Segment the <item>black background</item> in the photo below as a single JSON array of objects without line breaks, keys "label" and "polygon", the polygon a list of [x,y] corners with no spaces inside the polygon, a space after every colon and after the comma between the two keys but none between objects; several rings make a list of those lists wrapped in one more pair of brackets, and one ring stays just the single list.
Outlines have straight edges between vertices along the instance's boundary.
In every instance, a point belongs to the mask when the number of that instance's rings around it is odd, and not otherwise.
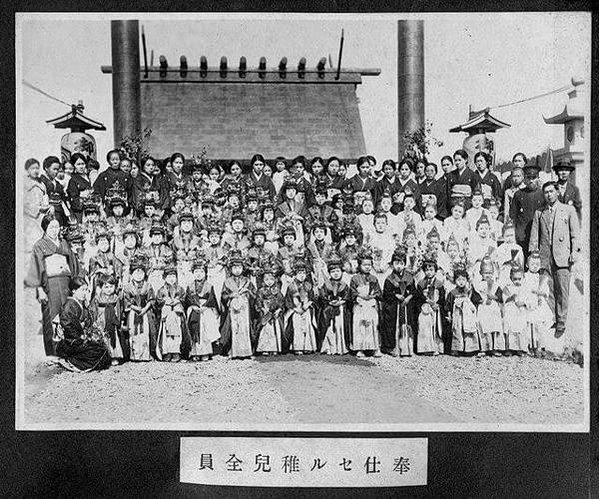
[{"label": "black background", "polygon": [[[136,496],[186,497],[207,496],[231,497],[254,496],[289,496],[291,491],[269,488],[203,486],[179,483],[179,440],[181,436],[230,436],[231,432],[148,432],[116,431],[16,432],[14,423],[15,382],[14,259],[14,177],[22,173],[22,167],[15,164],[14,35],[14,11],[4,10],[0,20],[3,88],[0,111],[0,129],[3,161],[0,165],[0,275],[3,279],[0,324],[0,497],[71,497]],[[421,487],[357,489],[293,489],[293,495],[304,497],[339,497],[372,495],[379,497],[591,497],[599,492],[597,418],[597,332],[599,293],[597,274],[593,271],[591,277],[591,355],[589,360],[591,372],[591,434],[515,433],[258,433],[264,436],[309,436],[402,437],[427,436],[429,441],[428,485]],[[463,10],[497,11],[498,2],[409,2],[335,1],[310,2],[294,1],[226,1],[226,10],[242,12],[264,11],[299,12],[433,12],[457,9]],[[75,11],[86,12],[115,10],[164,11],[164,2],[106,2],[79,0],[38,5],[32,1],[19,2],[18,11]],[[598,266],[596,227],[598,200],[596,159],[599,155],[595,131],[591,131],[592,151],[591,214],[591,269]],[[501,2],[501,10],[551,11],[556,10],[591,10],[591,1],[547,2]],[[598,16],[593,11],[593,52],[592,123],[598,123],[597,64],[599,49],[597,38]],[[189,2],[169,1],[168,9],[177,13],[194,8]],[[225,6],[214,0],[197,5],[203,11],[222,11]],[[253,436],[257,434],[244,432],[234,435]]]}]

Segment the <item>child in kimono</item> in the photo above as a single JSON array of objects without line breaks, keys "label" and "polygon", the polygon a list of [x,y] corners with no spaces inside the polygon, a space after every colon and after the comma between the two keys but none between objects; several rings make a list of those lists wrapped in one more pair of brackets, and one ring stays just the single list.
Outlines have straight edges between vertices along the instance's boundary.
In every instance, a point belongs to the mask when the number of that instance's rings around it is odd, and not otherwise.
[{"label": "child in kimono", "polygon": [[454,271],[455,288],[448,293],[446,303],[446,316],[447,320],[451,325],[452,336],[451,347],[451,355],[471,355],[480,352],[480,340],[478,332],[477,315],[477,307],[482,301],[479,294],[473,290],[469,281],[468,273],[465,266],[458,266]]},{"label": "child in kimono", "polygon": [[524,272],[522,268],[514,264],[510,272],[510,283],[503,288],[504,308],[504,328],[506,339],[506,350],[512,355],[523,356],[528,350],[528,316],[527,312],[525,291],[522,285],[524,276]]},{"label": "child in kimono", "polygon": [[481,302],[478,306],[477,314],[480,330],[481,350],[481,354],[492,354],[496,356],[500,356],[504,353],[506,348],[501,309],[503,298],[502,290],[495,277],[496,273],[495,265],[491,257],[485,256],[481,262],[479,271],[481,279],[475,281],[474,286],[481,298]]},{"label": "child in kimono", "polygon": [[157,214],[156,202],[153,197],[143,200],[143,215],[140,217],[138,225],[139,233],[141,240],[143,246],[148,246],[151,242],[152,237],[150,233],[151,227],[159,221]]},{"label": "child in kimono", "polygon": [[295,229],[291,226],[285,226],[282,230],[281,235],[283,244],[278,251],[278,258],[283,270],[283,274],[281,278],[281,291],[285,296],[288,287],[293,279],[293,273],[292,264],[293,256],[296,250],[296,234]]},{"label": "child in kimono", "polygon": [[204,255],[207,260],[207,279],[213,286],[219,307],[221,307],[221,298],[222,290],[226,276],[226,254],[221,244],[222,229],[220,225],[215,223],[208,226],[207,229],[208,245],[203,248]]},{"label": "child in kimono", "polygon": [[109,350],[112,361],[112,365],[117,365],[125,361],[128,357],[129,353],[128,342],[124,332],[121,327],[122,315],[122,310],[120,297],[117,293],[117,282],[115,276],[108,276],[100,280],[99,291],[92,300],[90,304],[90,310],[92,317],[98,329],[104,332],[105,340]]},{"label": "child in kimono", "polygon": [[374,220],[374,230],[367,239],[367,243],[373,250],[373,273],[379,281],[379,285],[382,287],[386,278],[390,271],[389,262],[396,246],[395,240],[388,225],[387,216],[383,213],[376,213]]},{"label": "child in kimono", "polygon": [[523,269],[524,261],[523,250],[516,240],[515,228],[512,222],[509,222],[504,225],[503,232],[503,236],[504,242],[493,252],[493,257],[499,268],[499,282],[502,287],[510,284],[510,276],[511,268],[515,265]]},{"label": "child in kimono", "polygon": [[356,357],[363,357],[365,351],[372,351],[375,357],[381,357],[378,327],[379,323],[378,308],[378,301],[381,295],[381,289],[377,278],[371,274],[373,263],[373,257],[370,251],[363,249],[358,258],[360,272],[351,278],[350,287],[350,298],[353,304],[352,336],[350,345],[350,349],[356,352]]},{"label": "child in kimono", "polygon": [[437,276],[437,266],[436,259],[434,254],[430,254],[424,259],[423,264],[424,278],[417,285],[417,295],[420,308],[420,312],[418,318],[418,331],[416,341],[416,350],[418,354],[437,355],[444,352],[444,341],[442,319],[442,313],[444,302],[444,292],[443,283]]},{"label": "child in kimono", "polygon": [[117,243],[122,241],[123,232],[131,219],[130,217],[125,215],[125,197],[116,196],[108,201],[109,213],[108,211],[106,222],[111,229],[114,236],[112,250],[114,251]]},{"label": "child in kimono", "polygon": [[244,267],[244,260],[240,251],[234,251],[230,253],[229,264],[230,275],[224,283],[222,291],[222,303],[223,309],[221,331],[221,340],[223,347],[223,353],[228,352],[231,359],[240,358],[252,358],[252,343],[254,338],[253,329],[253,314],[256,291],[249,278],[243,275]]},{"label": "child in kimono", "polygon": [[420,234],[419,235],[419,239],[422,244],[426,246],[427,240],[427,236],[432,230],[436,230],[440,237],[443,232],[443,222],[436,217],[437,213],[437,209],[435,204],[430,203],[425,205],[424,210],[424,217],[422,221]]},{"label": "child in kimono", "polygon": [[470,235],[468,242],[469,262],[472,267],[473,275],[478,275],[479,271],[480,263],[485,256],[492,255],[496,248],[496,243],[491,236],[489,219],[483,214],[480,219],[476,222],[476,231]]},{"label": "child in kimono", "polygon": [[165,234],[165,230],[161,223],[157,222],[150,228],[151,243],[146,249],[146,254],[149,260],[149,269],[148,281],[156,294],[160,288],[164,285],[164,279],[163,272],[168,262],[172,261],[173,255],[171,248],[164,242]]},{"label": "child in kimono", "polygon": [[500,212],[499,205],[496,200],[492,198],[486,202],[486,208],[489,216],[491,237],[495,240],[498,245],[503,241],[503,228],[504,224],[498,219]]},{"label": "child in kimono", "polygon": [[318,327],[320,350],[321,354],[340,355],[348,353],[347,345],[350,336],[351,324],[351,314],[349,308],[350,287],[342,280],[343,270],[343,262],[334,254],[327,264],[329,278],[319,290],[320,309]]},{"label": "child in kimono", "polygon": [[361,213],[357,217],[358,221],[360,224],[365,240],[370,233],[374,231],[374,204],[372,198],[369,196],[365,197],[361,203]]},{"label": "child in kimono", "polygon": [[111,245],[111,234],[105,229],[96,233],[96,253],[90,258],[89,267],[90,277],[93,284],[92,294],[99,292],[99,284],[101,279],[110,276],[117,278],[121,276],[121,264],[110,249]]},{"label": "child in kimono", "polygon": [[156,306],[160,311],[160,326],[156,352],[158,359],[168,362],[178,362],[181,358],[182,350],[186,350],[189,345],[185,323],[185,314],[183,305],[185,300],[185,291],[182,287],[178,285],[177,276],[177,269],[173,266],[167,266],[163,272],[165,283],[158,291],[156,295]]},{"label": "child in kimono", "polygon": [[470,231],[475,231],[478,220],[484,215],[488,219],[488,214],[487,210],[483,207],[484,199],[483,194],[481,190],[475,189],[472,194],[471,201],[471,207],[467,210],[465,215],[465,219],[468,224]]},{"label": "child in kimono", "polygon": [[392,272],[385,280],[383,288],[381,304],[381,319],[380,328],[382,347],[385,352],[394,357],[400,356],[412,356],[413,350],[412,308],[410,303],[415,294],[415,290],[412,276],[405,271],[406,265],[406,252],[404,246],[399,246],[394,252],[391,258],[390,264],[392,268]]},{"label": "child in kimono", "polygon": [[452,235],[461,247],[468,238],[469,234],[469,223],[463,218],[464,212],[464,200],[456,200],[451,209],[451,216],[446,218],[444,221],[444,234],[447,239]]},{"label": "child in kimono", "polygon": [[152,361],[151,352],[155,352],[156,338],[156,328],[153,310],[154,300],[154,291],[146,279],[147,262],[143,257],[137,256],[132,259],[130,263],[131,281],[124,286],[123,292],[124,310],[127,330],[129,335],[131,361]]},{"label": "child in kimono", "polygon": [[279,270],[275,261],[266,262],[263,267],[261,279],[261,285],[257,293],[256,304],[257,326],[258,344],[257,342],[256,353],[260,353],[265,356],[276,355],[282,351],[282,344],[284,325],[284,298],[280,291],[280,287],[277,281],[277,277]]},{"label": "child in kimono", "polygon": [[277,221],[275,217],[275,210],[273,204],[269,201],[265,201],[261,207],[261,220],[266,232],[266,236],[265,249],[276,256],[279,248],[278,239],[279,238],[278,231]]},{"label": "child in kimono", "polygon": [[186,290],[189,284],[194,280],[192,268],[192,264],[201,243],[199,237],[193,233],[194,218],[190,210],[184,210],[179,213],[178,218],[179,223],[178,230],[174,236],[171,244],[177,263],[178,279],[179,285]]},{"label": "child in kimono", "polygon": [[261,286],[262,270],[262,263],[265,259],[269,258],[273,255],[265,249],[266,238],[266,231],[260,222],[254,228],[252,235],[252,244],[247,253],[248,269],[253,284],[257,289]]},{"label": "child in kimono", "polygon": [[341,232],[342,240],[339,246],[339,255],[343,263],[343,281],[349,285],[352,277],[358,273],[358,257],[359,247],[357,243],[357,234],[354,228],[350,225],[345,225]]},{"label": "child in kimono", "polygon": [[413,193],[410,191],[405,191],[403,203],[403,209],[398,215],[400,221],[400,225],[404,227],[412,226],[416,234],[419,234],[421,230],[422,219],[420,215],[415,211],[416,205],[416,200]]},{"label": "child in kimono", "polygon": [[539,251],[535,250],[529,254],[528,261],[528,270],[524,275],[524,279],[522,284],[528,315],[527,334],[528,332],[528,347],[530,352],[536,353],[545,349],[548,345],[553,314],[547,300],[549,295],[549,275],[545,273],[540,273],[541,263]]},{"label": "child in kimono", "polygon": [[331,244],[326,242],[325,238],[326,234],[326,227],[323,221],[317,219],[312,227],[312,237],[310,241],[307,245],[307,249],[314,273],[313,277],[313,281],[316,287],[319,289],[323,286],[328,277],[327,272],[327,266],[326,261],[328,260],[332,250]]},{"label": "child in kimono", "polygon": [[285,317],[286,322],[285,337],[291,351],[298,355],[315,352],[317,348],[315,332],[316,326],[314,307],[314,293],[312,285],[307,280],[308,270],[305,262],[300,260],[296,260],[293,265],[294,278],[287,288],[285,299],[285,303],[287,310]]},{"label": "child in kimono", "polygon": [[131,224],[130,224],[124,228],[122,236],[122,243],[117,243],[115,249],[115,257],[119,260],[121,267],[121,273],[120,286],[122,290],[130,281],[131,270],[130,269],[130,263],[133,257],[142,253],[142,251],[139,246],[139,239],[137,227]]},{"label": "child in kimono", "polygon": [[239,211],[232,214],[231,218],[230,231],[226,231],[223,237],[223,247],[226,251],[233,250],[241,251],[243,255],[245,255],[250,246],[250,242],[246,234],[245,220],[242,212]]},{"label": "child in kimono", "polygon": [[208,262],[201,257],[197,257],[192,264],[192,268],[194,280],[188,286],[186,290],[185,301],[187,325],[191,342],[190,361],[200,361],[211,360],[213,353],[213,342],[220,340],[219,323],[219,309],[213,286],[207,279],[206,267]]}]

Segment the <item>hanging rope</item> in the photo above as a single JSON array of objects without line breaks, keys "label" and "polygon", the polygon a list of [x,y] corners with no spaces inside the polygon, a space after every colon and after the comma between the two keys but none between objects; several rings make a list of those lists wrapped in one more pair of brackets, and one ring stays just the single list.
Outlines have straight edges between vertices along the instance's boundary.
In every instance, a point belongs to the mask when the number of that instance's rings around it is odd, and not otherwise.
[{"label": "hanging rope", "polygon": [[51,99],[61,103],[64,104],[70,108],[71,108],[71,104],[70,104],[55,97],[51,95],[25,80],[22,80],[23,85],[33,90],[38,92],[43,95]]},{"label": "hanging rope", "polygon": [[569,84],[549,92],[530,97],[516,101],[508,103],[490,107],[492,109],[498,109],[511,106],[517,104],[537,99],[548,96],[554,94],[559,93],[571,88],[571,85]]}]

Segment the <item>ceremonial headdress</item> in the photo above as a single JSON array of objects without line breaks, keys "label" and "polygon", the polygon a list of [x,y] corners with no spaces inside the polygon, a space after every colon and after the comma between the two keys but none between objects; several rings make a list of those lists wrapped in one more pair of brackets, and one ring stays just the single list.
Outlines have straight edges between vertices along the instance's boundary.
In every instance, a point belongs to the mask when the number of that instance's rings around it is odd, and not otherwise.
[{"label": "ceremonial headdress", "polygon": [[476,224],[476,228],[477,230],[480,225],[485,224],[490,225],[490,222],[486,214],[484,212],[477,221]]},{"label": "ceremonial headdress", "polygon": [[327,267],[329,271],[330,271],[336,268],[341,269],[343,269],[343,262],[341,258],[338,254],[333,252],[329,256],[327,263]]},{"label": "ceremonial headdress", "polygon": [[169,275],[177,275],[178,273],[176,265],[172,264],[169,264],[164,268],[163,273],[163,277],[165,278]]},{"label": "ceremonial headdress", "polygon": [[100,239],[104,238],[108,240],[110,243],[112,236],[112,234],[107,227],[103,225],[99,229],[96,233],[95,238],[96,244]]},{"label": "ceremonial headdress", "polygon": [[161,222],[159,221],[153,221],[149,231],[150,235],[151,236],[155,234],[160,234],[164,236],[165,234],[165,229]]},{"label": "ceremonial headdress", "polygon": [[240,265],[245,266],[245,260],[240,250],[232,250],[229,254],[227,262],[228,266],[231,267],[234,265]]},{"label": "ceremonial headdress", "polygon": [[359,263],[360,263],[365,260],[373,260],[373,250],[368,246],[362,246],[358,252],[357,258]]},{"label": "ceremonial headdress", "polygon": [[178,220],[179,224],[186,220],[194,222],[194,218],[193,214],[190,209],[186,208],[181,211],[178,216]]},{"label": "ceremonial headdress", "polygon": [[480,265],[480,272],[481,274],[486,271],[490,271],[493,272],[495,271],[495,267],[493,261],[491,257],[487,255],[482,258]]},{"label": "ceremonial headdress", "polygon": [[129,267],[131,273],[138,269],[140,269],[147,273],[148,261],[146,256],[138,253],[133,255],[130,262]]}]

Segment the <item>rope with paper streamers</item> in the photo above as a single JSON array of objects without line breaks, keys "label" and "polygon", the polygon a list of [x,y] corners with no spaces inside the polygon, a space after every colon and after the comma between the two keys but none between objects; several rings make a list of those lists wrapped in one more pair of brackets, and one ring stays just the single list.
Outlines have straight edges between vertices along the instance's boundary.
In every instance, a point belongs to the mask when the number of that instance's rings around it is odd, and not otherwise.
[{"label": "rope with paper streamers", "polygon": [[51,99],[61,103],[64,104],[70,108],[71,108],[71,104],[70,104],[55,97],[51,95],[34,85],[23,79],[22,82],[23,85]]}]

